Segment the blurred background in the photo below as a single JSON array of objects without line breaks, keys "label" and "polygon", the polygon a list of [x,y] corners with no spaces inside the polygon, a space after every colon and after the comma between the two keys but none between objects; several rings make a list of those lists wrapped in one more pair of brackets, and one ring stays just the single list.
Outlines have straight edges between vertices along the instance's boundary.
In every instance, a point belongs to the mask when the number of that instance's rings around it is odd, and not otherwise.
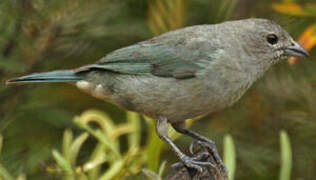
[{"label": "blurred background", "polygon": [[[158,140],[154,133],[153,122],[134,113],[124,111],[115,106],[96,99],[67,84],[41,84],[17,86],[5,86],[5,81],[10,78],[34,72],[73,68],[94,62],[113,50],[139,42],[168,31],[191,25],[217,23],[228,20],[256,17],[272,19],[280,24],[310,52],[310,58],[300,60],[292,58],[273,67],[260,81],[256,83],[238,103],[231,108],[212,114],[194,123],[191,128],[199,131],[216,142],[220,152],[230,159],[231,178],[248,180],[289,179],[303,180],[316,179],[316,67],[316,48],[312,49],[316,42],[316,0],[171,0],[12,0],[0,1],[0,150],[0,179],[8,180],[15,179],[101,179],[145,179],[162,177],[169,172],[169,165],[177,161],[173,153]],[[170,132],[180,147],[187,149],[192,139]]]}]

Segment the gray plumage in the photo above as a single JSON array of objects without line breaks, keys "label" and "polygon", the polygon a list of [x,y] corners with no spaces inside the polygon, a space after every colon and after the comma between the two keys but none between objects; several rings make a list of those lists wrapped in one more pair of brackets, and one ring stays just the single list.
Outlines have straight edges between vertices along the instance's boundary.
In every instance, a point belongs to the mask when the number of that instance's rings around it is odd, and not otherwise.
[{"label": "gray plumage", "polygon": [[[82,89],[97,97],[113,103],[128,109],[140,112],[155,118],[159,116],[164,116],[171,122],[176,122],[208,113],[230,106],[242,96],[255,80],[262,76],[265,71],[273,64],[286,57],[281,47],[290,45],[293,40],[280,26],[273,22],[268,20],[255,19],[236,21],[215,25],[203,25],[190,27],[168,33],[126,48],[120,49],[111,53],[97,63],[107,65],[110,71],[96,72],[88,75],[86,80],[93,83],[87,88]],[[118,70],[112,70],[125,73],[124,74],[112,73],[110,68],[119,63],[109,63],[120,61],[132,61],[123,66],[138,65],[134,61],[140,59],[146,61],[168,61],[168,56],[172,53],[177,58],[185,62],[189,62],[198,67],[188,67],[193,76],[181,79],[172,76],[164,77],[153,74],[151,69],[147,72],[143,73],[134,72],[134,66],[132,70],[121,70],[122,65],[118,65]],[[279,47],[274,47],[267,43],[265,35],[271,33],[279,34],[283,38]],[[149,62],[147,67],[142,69],[152,68]],[[163,51],[170,51],[169,54]]]},{"label": "gray plumage", "polygon": [[[154,118],[158,119],[158,135],[169,144],[165,125],[166,121],[172,123],[176,129],[202,141],[213,142],[203,137],[184,130],[183,122],[188,118],[192,118],[219,110],[234,104],[258,78],[260,78],[269,67],[290,55],[299,56],[308,55],[307,51],[291,38],[289,34],[273,21],[262,19],[245,19],[247,20],[231,21],[213,25],[201,25],[189,27],[173,31],[110,53],[95,64],[89,65],[70,71],[57,71],[50,74],[42,73],[30,75],[11,80],[8,82],[55,82],[59,80],[63,82],[75,82],[78,88],[98,98],[130,110],[136,111]],[[184,154],[178,151],[171,141],[171,147],[188,167],[198,168],[199,162],[191,159],[180,157]]]}]

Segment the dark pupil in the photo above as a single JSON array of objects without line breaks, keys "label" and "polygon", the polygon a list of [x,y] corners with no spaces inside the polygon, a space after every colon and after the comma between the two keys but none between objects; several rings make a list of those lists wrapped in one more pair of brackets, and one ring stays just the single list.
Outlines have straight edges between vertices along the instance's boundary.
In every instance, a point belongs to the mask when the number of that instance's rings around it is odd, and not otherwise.
[{"label": "dark pupil", "polygon": [[267,36],[267,40],[271,45],[272,43],[272,45],[277,43],[278,41],[278,37],[276,35],[272,34]]}]

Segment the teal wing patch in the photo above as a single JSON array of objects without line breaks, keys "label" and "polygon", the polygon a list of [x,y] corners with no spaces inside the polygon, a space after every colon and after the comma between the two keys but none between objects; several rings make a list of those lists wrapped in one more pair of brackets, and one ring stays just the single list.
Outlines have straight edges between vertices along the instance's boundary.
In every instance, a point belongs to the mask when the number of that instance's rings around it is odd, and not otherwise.
[{"label": "teal wing patch", "polygon": [[171,77],[179,79],[189,78],[194,77],[197,71],[202,68],[192,57],[186,55],[183,48],[170,48],[169,46],[160,44],[138,44],[123,48],[115,51],[109,54],[103,58],[96,64],[90,65],[83,68],[88,69],[101,69],[114,72],[125,74],[133,74],[137,75],[144,74],[152,74],[156,76],[165,77]]}]

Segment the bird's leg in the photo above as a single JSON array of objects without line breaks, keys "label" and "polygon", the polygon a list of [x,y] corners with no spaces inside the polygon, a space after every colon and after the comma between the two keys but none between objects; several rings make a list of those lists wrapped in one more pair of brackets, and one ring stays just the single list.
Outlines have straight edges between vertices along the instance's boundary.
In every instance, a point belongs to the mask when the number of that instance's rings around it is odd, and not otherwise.
[{"label": "bird's leg", "polygon": [[216,162],[225,170],[226,170],[225,166],[221,159],[221,158],[218,153],[217,148],[214,142],[203,136],[197,133],[186,128],[186,126],[185,122],[180,122],[182,123],[173,123],[172,125],[174,129],[178,132],[189,136],[195,139],[199,140],[198,143],[203,146],[207,147],[210,150],[214,157]]},{"label": "bird's leg", "polygon": [[186,167],[193,168],[201,172],[202,171],[202,167],[200,166],[207,165],[213,166],[213,164],[206,162],[197,161],[196,158],[192,158],[184,154],[172,141],[169,137],[168,134],[168,125],[167,118],[163,117],[159,117],[157,120],[156,129],[158,135],[163,141],[167,143],[176,154]]}]

